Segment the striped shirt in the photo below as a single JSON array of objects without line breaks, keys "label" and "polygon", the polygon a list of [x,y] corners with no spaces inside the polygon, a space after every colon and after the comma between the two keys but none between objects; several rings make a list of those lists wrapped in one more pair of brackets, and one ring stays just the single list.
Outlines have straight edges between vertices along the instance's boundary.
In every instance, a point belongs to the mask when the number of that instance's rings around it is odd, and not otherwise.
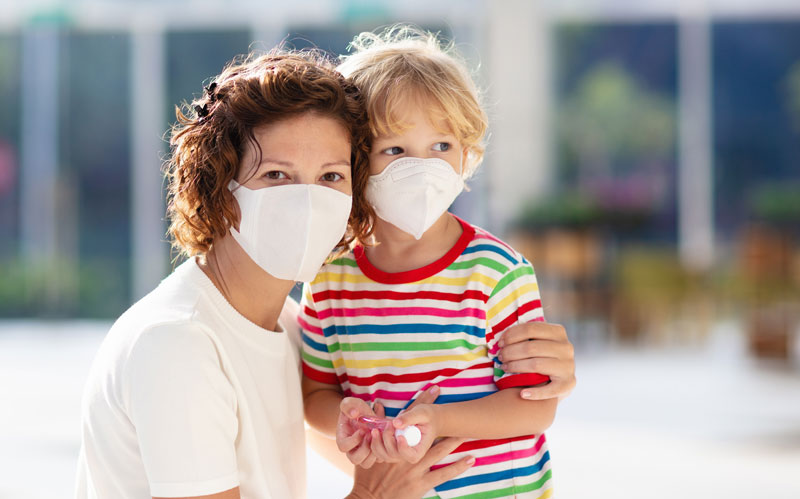
[{"label": "striped shirt", "polygon": [[[501,371],[497,343],[505,329],[520,322],[543,321],[541,302],[533,268],[518,252],[487,232],[458,219],[464,231],[455,245],[440,259],[424,267],[406,272],[386,273],[371,265],[361,246],[323,267],[315,280],[304,288],[299,321],[304,332],[303,368],[305,376],[323,383],[339,385],[345,395],[385,405],[387,417],[394,417],[427,388],[436,383],[441,389],[437,404],[472,400],[489,395],[500,389],[538,384],[548,379],[540,374],[508,374]],[[467,441],[435,467],[455,461],[468,454],[476,457],[476,463],[467,472],[429,492],[425,497],[456,498],[491,498],[512,496],[548,499],[552,493],[549,454],[544,434],[502,439]]]}]

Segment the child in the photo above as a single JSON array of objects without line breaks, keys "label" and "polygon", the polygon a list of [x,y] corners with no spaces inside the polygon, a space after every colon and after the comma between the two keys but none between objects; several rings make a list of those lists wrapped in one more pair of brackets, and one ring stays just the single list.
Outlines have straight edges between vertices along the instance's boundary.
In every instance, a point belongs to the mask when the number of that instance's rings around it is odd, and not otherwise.
[{"label": "child", "polygon": [[[555,417],[556,399],[528,402],[519,399],[519,389],[548,381],[542,375],[505,373],[497,354],[502,333],[515,323],[544,320],[533,268],[518,252],[482,229],[473,226],[446,211],[482,159],[486,117],[479,105],[477,91],[463,64],[443,49],[434,35],[396,27],[379,36],[364,32],[353,41],[355,52],[339,67],[365,94],[373,138],[367,196],[376,213],[373,245],[358,244],[347,254],[324,266],[314,281],[305,287],[300,321],[304,331],[304,399],[307,422],[328,435],[336,434],[339,445],[354,463],[367,467],[376,461],[419,460],[437,437],[452,436],[470,438],[440,465],[472,454],[476,464],[464,474],[430,491],[425,497],[550,497],[552,493],[549,454],[543,433]],[[374,403],[375,413],[398,418],[383,431],[359,429],[358,416],[375,414],[365,402]],[[422,404],[400,414],[421,392],[436,384],[441,392],[435,404]],[[413,448],[394,430],[415,424],[422,432],[422,442]]]}]

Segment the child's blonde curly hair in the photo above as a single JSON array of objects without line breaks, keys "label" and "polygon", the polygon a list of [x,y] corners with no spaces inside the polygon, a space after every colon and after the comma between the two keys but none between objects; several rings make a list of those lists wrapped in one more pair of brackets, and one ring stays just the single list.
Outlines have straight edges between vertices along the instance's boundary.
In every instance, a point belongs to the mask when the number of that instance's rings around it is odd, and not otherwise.
[{"label": "child's blonde curly hair", "polygon": [[380,33],[364,32],[356,36],[349,47],[352,54],[344,56],[338,70],[360,89],[365,98],[372,133],[374,137],[391,133],[401,133],[404,128],[395,111],[397,104],[410,96],[419,97],[431,105],[430,112],[435,114],[433,124],[442,118],[450,129],[442,131],[452,133],[467,150],[467,160],[464,170],[464,177],[470,177],[482,161],[485,147],[484,141],[488,125],[487,117],[481,106],[479,92],[468,71],[465,63],[455,51],[453,42],[445,43],[437,35],[409,25],[394,25]]}]

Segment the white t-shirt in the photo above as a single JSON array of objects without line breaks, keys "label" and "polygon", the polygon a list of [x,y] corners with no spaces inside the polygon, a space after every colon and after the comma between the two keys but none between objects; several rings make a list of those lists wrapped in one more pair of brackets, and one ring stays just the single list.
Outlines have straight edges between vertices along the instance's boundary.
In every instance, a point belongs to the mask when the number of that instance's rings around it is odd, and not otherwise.
[{"label": "white t-shirt", "polygon": [[268,331],[247,320],[230,305],[192,258],[177,268],[156,289],[126,311],[111,328],[94,361],[83,397],[82,438],[76,493],[77,498],[137,498],[198,496],[221,492],[239,486],[242,498],[275,499],[305,497],[305,446],[299,363],[299,332],[296,324],[297,304],[289,298],[279,321],[283,332]]}]

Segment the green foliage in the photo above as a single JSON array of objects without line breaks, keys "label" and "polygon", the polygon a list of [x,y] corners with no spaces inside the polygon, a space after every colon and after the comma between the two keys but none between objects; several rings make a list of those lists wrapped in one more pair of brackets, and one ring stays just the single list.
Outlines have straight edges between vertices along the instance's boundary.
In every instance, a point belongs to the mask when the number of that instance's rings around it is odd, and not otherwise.
[{"label": "green foliage", "polygon": [[630,75],[621,65],[613,61],[606,61],[598,64],[588,72],[572,94],[567,97],[559,114],[559,131],[567,153],[576,158],[585,166],[615,164],[629,164],[633,161],[649,159],[667,159],[673,147],[675,135],[675,117],[674,104],[671,99],[645,88]]},{"label": "green foliage", "polygon": [[753,190],[749,200],[750,209],[753,216],[758,220],[775,224],[800,224],[800,183],[767,183],[759,185]]},{"label": "green foliage", "polygon": [[793,117],[796,130],[800,133],[800,61],[799,61],[792,65],[785,79],[785,98],[787,106]]}]

